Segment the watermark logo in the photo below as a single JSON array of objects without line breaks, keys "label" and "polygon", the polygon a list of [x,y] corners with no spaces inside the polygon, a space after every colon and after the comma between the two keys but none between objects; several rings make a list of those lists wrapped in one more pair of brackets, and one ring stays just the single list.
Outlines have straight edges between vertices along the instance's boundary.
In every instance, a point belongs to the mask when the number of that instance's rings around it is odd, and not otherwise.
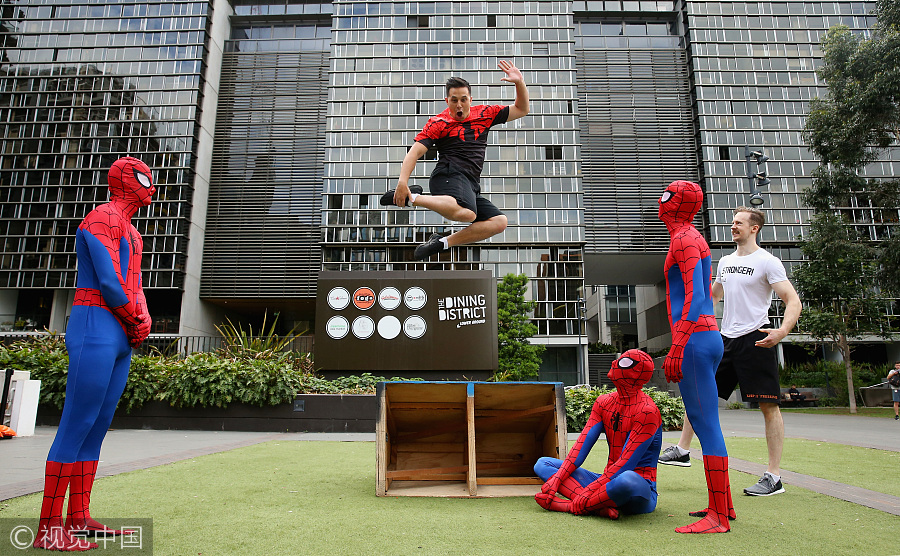
[{"label": "watermark logo", "polygon": [[[104,524],[111,529],[123,531],[122,535],[106,535],[100,534],[77,537],[89,542],[96,543],[101,550],[131,554],[153,554],[152,528],[152,519],[131,518],[133,519],[103,519]],[[49,548],[59,550],[69,538],[62,527],[53,527],[44,532],[39,532],[38,519],[12,518],[0,518],[0,556],[21,554],[32,547],[39,534],[49,542]]]}]

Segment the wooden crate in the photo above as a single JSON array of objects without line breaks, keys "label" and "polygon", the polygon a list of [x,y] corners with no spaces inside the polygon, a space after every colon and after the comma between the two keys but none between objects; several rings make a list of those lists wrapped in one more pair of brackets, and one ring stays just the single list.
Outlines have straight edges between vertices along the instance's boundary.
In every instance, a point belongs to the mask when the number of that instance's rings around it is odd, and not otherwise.
[{"label": "wooden crate", "polygon": [[542,483],[534,474],[533,465],[543,455],[560,458],[566,455],[566,423],[564,389],[562,383],[420,382],[379,382],[377,389],[378,413],[376,424],[377,459],[376,492],[379,496],[483,497],[502,496],[531,496],[538,492]]}]

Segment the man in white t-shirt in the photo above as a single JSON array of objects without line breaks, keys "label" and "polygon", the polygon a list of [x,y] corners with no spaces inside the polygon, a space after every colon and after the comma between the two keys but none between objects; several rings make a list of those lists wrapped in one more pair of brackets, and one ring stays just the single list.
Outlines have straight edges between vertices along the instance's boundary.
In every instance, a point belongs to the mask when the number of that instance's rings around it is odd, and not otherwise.
[{"label": "man in white t-shirt", "polygon": [[[767,470],[757,484],[744,489],[746,495],[767,496],[784,492],[780,476],[780,466],[784,437],[784,426],[780,410],[780,385],[775,347],[795,326],[802,308],[799,297],[787,277],[782,261],[758,246],[757,236],[765,221],[763,212],[756,208],[739,207],[735,209],[731,232],[738,249],[720,260],[711,293],[714,304],[724,298],[724,311],[721,328],[725,352],[716,374],[716,380],[719,396],[727,399],[739,383],[743,402],[757,402],[764,417],[768,454]],[[694,433],[686,417],[679,444],[666,449],[660,456],[660,463],[690,466],[689,449]],[[769,328],[768,313],[773,290],[785,305],[781,328]]]}]

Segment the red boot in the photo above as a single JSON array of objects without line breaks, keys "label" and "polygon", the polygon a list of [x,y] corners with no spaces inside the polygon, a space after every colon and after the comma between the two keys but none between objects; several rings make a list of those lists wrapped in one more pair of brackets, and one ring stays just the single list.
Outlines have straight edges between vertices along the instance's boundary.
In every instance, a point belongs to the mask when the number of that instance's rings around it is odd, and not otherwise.
[{"label": "red boot", "polygon": [[681,533],[718,533],[731,531],[728,519],[734,513],[730,493],[730,483],[728,473],[728,458],[719,456],[709,456],[704,455],[703,459],[709,494],[709,506],[705,517],[693,524],[677,528],[675,531]]},{"label": "red boot", "polygon": [[38,529],[33,547],[51,550],[66,551],[84,551],[97,548],[98,544],[88,542],[70,535],[64,526],[62,518],[62,510],[73,464],[47,461],[45,473],[45,487]]},{"label": "red boot", "polygon": [[91,493],[98,465],[97,461],[74,462],[70,479],[69,498],[65,525],[70,534],[89,534],[105,536],[123,535],[122,531],[109,528],[92,518],[89,511]]}]

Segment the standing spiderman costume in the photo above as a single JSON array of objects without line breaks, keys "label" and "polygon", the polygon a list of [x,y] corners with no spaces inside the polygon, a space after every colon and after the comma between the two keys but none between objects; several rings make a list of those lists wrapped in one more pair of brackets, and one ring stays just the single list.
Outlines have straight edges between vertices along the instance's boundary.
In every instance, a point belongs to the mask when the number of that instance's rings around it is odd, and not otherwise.
[{"label": "standing spiderman costume", "polygon": [[[616,391],[598,397],[593,406],[589,420],[565,460],[547,457],[539,458],[534,468],[536,474],[545,482],[535,499],[540,506],[547,510],[572,513],[576,515],[595,514],[617,519],[620,512],[632,514],[649,513],[655,510],[657,499],[656,480],[657,462],[662,442],[661,416],[658,408],[642,388],[651,377],[654,368],[653,361],[647,353],[634,349],[626,352],[613,363],[608,375],[615,385]],[[609,448],[608,462],[602,475],[585,470],[581,466],[600,435],[605,432]],[[557,492],[568,499],[558,497]]]},{"label": "standing spiderman costume", "polygon": [[669,231],[671,242],[664,266],[669,316],[672,330],[672,346],[662,365],[668,382],[678,382],[687,414],[703,446],[703,460],[708,489],[708,508],[692,515],[704,516],[699,522],[675,529],[680,533],[714,533],[730,531],[729,519],[734,519],[728,472],[728,457],[718,418],[718,400],[715,373],[723,354],[723,343],[716,323],[711,295],[711,253],[707,243],[691,222],[703,203],[703,192],[698,184],[686,181],[675,181],[668,186],[659,201],[659,216]]},{"label": "standing spiderman costume", "polygon": [[[65,403],[58,430],[46,462],[44,498],[34,547],[65,551],[83,551],[99,546],[73,535],[86,533],[112,535],[121,534],[92,519],[89,512],[90,497],[102,443],[127,380],[133,347],[140,345],[150,332],[151,322],[141,284],[142,239],[130,220],[139,208],[150,205],[154,191],[149,167],[137,158],[123,157],[113,164],[108,175],[110,202],[96,207],[83,221],[75,234],[78,270],[75,298],[66,330],[66,345],[69,356]],[[69,496],[67,516],[63,524],[62,509],[67,489]]]}]

